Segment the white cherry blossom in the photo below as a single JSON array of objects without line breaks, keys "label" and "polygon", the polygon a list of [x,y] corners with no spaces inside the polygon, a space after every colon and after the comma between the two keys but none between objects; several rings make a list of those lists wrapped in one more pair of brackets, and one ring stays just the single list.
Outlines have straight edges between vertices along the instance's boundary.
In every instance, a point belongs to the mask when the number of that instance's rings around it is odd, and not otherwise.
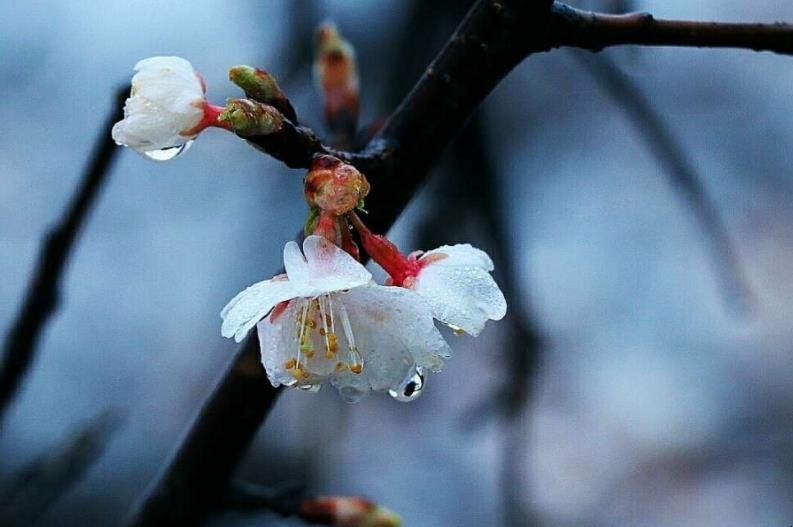
[{"label": "white cherry blossom", "polygon": [[425,253],[418,258],[419,269],[417,273],[405,280],[404,285],[422,296],[430,306],[434,317],[454,329],[476,336],[482,331],[487,320],[499,320],[505,316],[507,305],[503,294],[490,274],[494,268],[492,260],[485,252],[468,244],[460,244],[451,246],[446,245]]},{"label": "white cherry blossom", "polygon": [[112,136],[117,144],[128,146],[141,153],[151,151],[180,146],[194,137],[200,131],[199,127],[204,117],[207,104],[205,97],[205,86],[201,77],[194,69],[190,62],[180,57],[161,56],[148,58],[140,61],[135,65],[130,96],[126,101],[124,109],[124,119],[115,124],[112,130]]},{"label": "white cherry blossom", "polygon": [[347,401],[355,401],[370,391],[398,390],[418,370],[440,371],[443,358],[450,356],[450,349],[435,326],[429,308],[419,295],[405,288],[374,285],[369,272],[350,255],[321,236],[309,236],[304,241],[302,254],[297,243],[289,242],[283,251],[286,274],[252,285],[234,298],[222,311],[222,335],[241,341],[253,326],[257,325],[263,361],[269,379],[274,386],[283,385],[312,390],[329,381]]}]

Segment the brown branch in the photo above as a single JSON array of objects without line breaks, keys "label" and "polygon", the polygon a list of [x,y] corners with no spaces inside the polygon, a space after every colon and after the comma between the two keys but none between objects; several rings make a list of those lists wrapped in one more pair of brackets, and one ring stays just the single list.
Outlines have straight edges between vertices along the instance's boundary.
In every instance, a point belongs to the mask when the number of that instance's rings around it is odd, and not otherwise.
[{"label": "brown branch", "polygon": [[[424,179],[430,167],[475,107],[522,58],[512,47],[513,42],[526,40],[525,10],[547,12],[551,1],[528,4],[519,0],[503,1],[497,8],[489,1],[479,1],[438,56],[380,133],[361,154],[339,154],[361,169],[378,188],[366,201],[372,211],[367,222],[381,233],[389,228]],[[253,335],[244,344],[161,476],[156,481],[127,524],[138,527],[160,525],[196,525],[222,497],[233,472],[280,391],[270,387],[260,362],[257,340]],[[300,140],[292,144],[286,138],[258,137],[248,140],[292,166],[307,166],[313,153],[334,151],[322,145],[307,129],[287,125],[289,134],[296,134]]]},{"label": "brown branch", "polygon": [[[361,153],[340,152],[322,144],[310,130],[286,122],[284,130],[273,136],[247,138],[249,142],[293,168],[307,168],[316,153],[333,154],[351,163],[367,175],[373,187],[366,205],[372,212],[366,221],[374,231],[386,232],[425,179],[430,168],[476,107],[518,63],[533,53],[565,45],[597,50],[609,45],[634,44],[741,47],[791,53],[791,27],[782,25],[746,25],[651,22],[647,16],[622,17],[589,14],[549,0],[478,0],[439,54],[378,134]],[[269,386],[261,366],[255,337],[251,337],[238,353],[163,474],[132,520],[132,525],[195,525],[222,497],[230,477],[279,392]],[[631,28],[631,24],[645,28],[642,32]]]},{"label": "brown branch", "polygon": [[242,345],[229,368],[224,374],[170,461],[144,499],[134,511],[127,524],[136,526],[197,525],[225,494],[232,475],[262,422],[282,391],[273,387],[267,379],[260,358],[258,338],[253,333]]},{"label": "brown branch", "polygon": [[119,150],[109,133],[112,125],[123,117],[123,103],[129,91],[128,85],[117,92],[113,107],[100,131],[91,160],[79,187],[68,208],[59,221],[46,235],[39,254],[36,269],[29,285],[22,309],[6,337],[3,348],[3,360],[0,370],[0,422],[13,399],[33,360],[38,339],[47,321],[58,305],[62,276],[80,231],[109,173],[110,165]]},{"label": "brown branch", "polygon": [[[330,153],[353,163],[371,178],[396,174],[407,165],[411,168],[421,168],[416,176],[410,175],[405,194],[412,195],[413,179],[420,179],[435,158],[424,153],[441,151],[470,113],[513,67],[531,54],[565,46],[597,51],[615,45],[636,45],[737,48],[793,54],[793,24],[728,23],[684,21],[656,19],[650,13],[606,14],[577,9],[560,2],[541,0],[531,2],[480,0],[377,137],[360,153],[337,151],[322,144],[313,132],[305,128],[288,125],[280,138],[264,137],[246,138],[252,143],[293,168],[307,168],[314,153]],[[394,208],[401,209],[399,198]]]},{"label": "brown branch", "polygon": [[768,51],[789,55],[793,54],[793,24],[781,23],[764,24],[758,23],[723,23],[657,19],[649,13],[605,14],[577,9],[556,1],[552,9],[553,13],[551,33],[555,46],[579,47],[593,51],[600,51],[606,47],[623,45],[668,46],[722,48],[740,48],[758,51]]}]

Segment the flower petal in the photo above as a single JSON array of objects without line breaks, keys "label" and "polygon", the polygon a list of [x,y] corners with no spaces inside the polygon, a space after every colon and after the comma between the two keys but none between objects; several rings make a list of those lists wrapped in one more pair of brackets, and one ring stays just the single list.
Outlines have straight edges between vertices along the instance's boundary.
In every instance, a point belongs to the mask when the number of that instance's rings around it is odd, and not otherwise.
[{"label": "flower petal", "polygon": [[274,306],[283,301],[291,299],[297,296],[295,289],[288,280],[266,280],[252,285],[235,296],[221,311],[222,323],[221,332],[224,337],[234,337],[236,342],[241,342],[253,326],[270,312]]},{"label": "flower petal", "polygon": [[332,383],[340,389],[347,385],[356,388],[364,381],[374,390],[381,391],[398,387],[415,364],[437,372],[442,368],[442,357],[450,357],[451,350],[433,323],[432,316],[423,300],[416,294],[404,288],[381,286],[358,287],[340,297],[349,313],[352,329],[358,348],[364,359],[363,373],[358,375],[347,372],[338,375]]},{"label": "flower petal", "polygon": [[305,256],[301,255],[296,243],[292,242],[288,243],[284,250],[284,262],[287,274],[291,282],[302,297],[312,297],[331,292],[354,288],[366,284],[372,279],[372,275],[365,268],[350,255],[323,237],[311,235],[303,241],[303,252]]},{"label": "flower petal", "polygon": [[474,247],[469,244],[458,244],[451,246],[445,245],[433,250],[426,252],[422,257],[422,259],[432,255],[437,255],[444,254],[447,258],[439,259],[430,265],[438,265],[449,266],[460,265],[477,266],[489,272],[494,271],[494,266],[490,257],[483,251]]},{"label": "flower petal", "polygon": [[294,357],[299,346],[298,339],[298,333],[295,329],[297,325],[299,316],[303,305],[302,301],[291,302],[286,310],[273,321],[271,316],[258,322],[257,328],[261,352],[261,359],[266,371],[268,378],[273,386],[285,385],[289,386],[295,384],[295,378],[285,365],[290,358]]},{"label": "flower petal", "polygon": [[179,57],[152,57],[138,62],[135,67],[136,73],[132,79],[132,90],[124,109],[125,118],[115,124],[112,131],[112,135],[117,144],[129,146],[140,152],[145,152],[165,148],[179,146],[190,140],[182,132],[195,128],[204,116],[204,84],[189,62]]},{"label": "flower petal", "polygon": [[506,301],[503,294],[486,268],[478,265],[443,265],[445,259],[427,265],[418,275],[412,289],[418,293],[427,301],[435,318],[448,325],[457,327],[474,336],[480,334],[488,319],[497,320],[503,318],[506,313]]}]

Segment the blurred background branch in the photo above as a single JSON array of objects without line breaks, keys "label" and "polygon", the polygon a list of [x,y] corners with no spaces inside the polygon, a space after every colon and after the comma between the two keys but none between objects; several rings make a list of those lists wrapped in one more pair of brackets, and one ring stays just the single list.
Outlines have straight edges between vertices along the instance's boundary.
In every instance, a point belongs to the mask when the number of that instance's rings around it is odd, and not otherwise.
[{"label": "blurred background branch", "polygon": [[747,313],[751,307],[751,291],[740,265],[740,261],[726,227],[715,205],[704,187],[703,180],[683,143],[676,138],[674,132],[665,121],[663,115],[644,94],[641,88],[606,55],[584,55],[577,52],[574,57],[581,68],[589,73],[601,89],[605,91],[633,122],[639,134],[662,168],[667,172],[673,187],[684,198],[695,217],[710,248],[710,253],[720,281],[727,305],[737,313]]},{"label": "blurred background branch", "polygon": [[94,149],[81,182],[67,209],[57,223],[46,235],[41,247],[36,268],[30,282],[22,307],[4,341],[2,360],[0,367],[0,424],[20,387],[34,358],[37,343],[49,318],[58,306],[62,278],[73,251],[75,242],[110,172],[111,165],[119,150],[110,133],[113,124],[122,118],[124,102],[129,92],[129,86],[125,86],[116,92],[112,107],[98,134]]},{"label": "blurred background branch", "polygon": [[105,411],[84,425],[65,440],[62,444],[54,446],[50,451],[24,466],[11,480],[4,491],[0,494],[0,524],[6,527],[21,527],[33,525],[65,494],[75,487],[104,452],[108,444],[124,420],[114,411]]}]

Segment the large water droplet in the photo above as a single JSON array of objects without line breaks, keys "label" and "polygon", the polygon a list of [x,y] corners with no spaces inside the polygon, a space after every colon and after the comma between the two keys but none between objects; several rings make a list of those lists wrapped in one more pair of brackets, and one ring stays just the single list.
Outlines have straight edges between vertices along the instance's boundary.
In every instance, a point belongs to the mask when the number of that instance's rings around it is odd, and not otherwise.
[{"label": "large water droplet", "polygon": [[314,393],[318,392],[321,388],[321,384],[303,384],[298,386],[299,389],[308,392]]},{"label": "large water droplet", "polygon": [[421,394],[425,384],[424,372],[422,367],[417,366],[411,370],[406,378],[397,389],[389,390],[389,395],[396,400],[402,402],[409,402],[418,398]]},{"label": "large water droplet", "polygon": [[173,160],[192,146],[193,140],[190,140],[183,144],[183,145],[145,152],[142,152],[144,156],[155,161],[163,162]]}]

